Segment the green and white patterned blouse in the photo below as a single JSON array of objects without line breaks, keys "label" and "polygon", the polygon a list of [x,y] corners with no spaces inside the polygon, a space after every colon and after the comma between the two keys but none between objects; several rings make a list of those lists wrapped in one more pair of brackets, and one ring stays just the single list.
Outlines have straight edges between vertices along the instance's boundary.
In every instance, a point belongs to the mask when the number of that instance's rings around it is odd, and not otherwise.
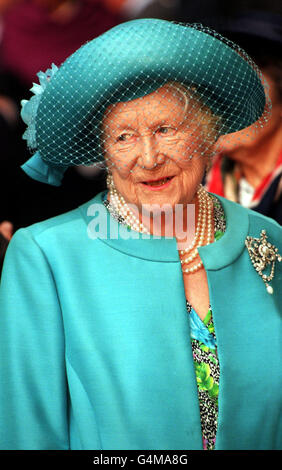
[{"label": "green and white patterned blouse", "polygon": [[[215,446],[217,426],[219,383],[220,371],[219,362],[217,354],[217,346],[211,307],[209,309],[203,321],[198,316],[187,299],[187,308],[190,324],[192,349],[197,382],[200,411],[203,442],[203,448],[206,450],[213,450]],[[212,196],[214,207],[214,236],[216,241],[222,237],[225,231],[226,223],[223,209],[219,201],[216,197]]]}]

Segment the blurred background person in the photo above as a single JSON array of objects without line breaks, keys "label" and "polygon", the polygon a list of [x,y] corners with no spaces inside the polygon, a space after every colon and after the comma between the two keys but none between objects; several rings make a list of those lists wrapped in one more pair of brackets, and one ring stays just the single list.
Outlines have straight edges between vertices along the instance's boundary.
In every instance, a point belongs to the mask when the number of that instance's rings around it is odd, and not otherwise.
[{"label": "blurred background person", "polygon": [[249,138],[244,137],[241,141],[230,138],[221,140],[220,153],[215,157],[213,165],[207,179],[207,190],[219,194],[272,218],[282,225],[282,57],[281,53],[282,47],[282,16],[270,12],[250,11],[229,18],[225,18],[217,28],[220,32],[246,50],[262,71],[269,86],[269,92],[272,103],[272,115],[267,126],[261,131],[254,133],[250,127]]},{"label": "blurred background person", "polygon": [[1,202],[0,221],[10,220],[15,230],[69,210],[85,202],[93,192],[100,192],[105,185],[104,174],[91,168],[81,171],[79,167],[70,168],[65,176],[63,186],[59,188],[39,184],[30,180],[20,168],[29,156],[25,142],[22,138],[24,127],[20,118],[20,103],[22,99],[28,99],[31,95],[29,89],[32,82],[38,83],[37,72],[47,70],[54,63],[58,66],[75,50],[84,43],[101,34],[123,20],[120,14],[103,0],[0,0],[1,33],[0,38],[0,129],[1,147],[0,170],[0,192]]}]

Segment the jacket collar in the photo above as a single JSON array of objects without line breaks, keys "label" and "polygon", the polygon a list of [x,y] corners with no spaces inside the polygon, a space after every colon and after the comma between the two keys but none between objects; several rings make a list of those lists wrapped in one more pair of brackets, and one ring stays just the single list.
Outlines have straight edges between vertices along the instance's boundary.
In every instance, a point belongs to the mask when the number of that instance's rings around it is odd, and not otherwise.
[{"label": "jacket collar", "polygon": [[234,262],[246,248],[245,245],[245,240],[249,231],[249,218],[248,211],[238,204],[217,195],[215,196],[221,201],[224,211],[226,219],[226,230],[224,235],[217,241],[211,244],[199,248],[198,251],[206,270],[215,270],[220,269]]},{"label": "jacket collar", "polygon": [[[146,260],[158,262],[180,262],[178,253],[176,240],[174,237],[168,238],[161,237],[157,238],[149,235],[141,234],[128,230],[123,224],[119,224],[109,213],[103,203],[107,192],[103,192],[98,194],[90,201],[80,206],[80,210],[87,224],[89,237],[97,239],[114,249],[127,255]],[[221,197],[217,196],[222,203],[226,218],[226,231],[223,237],[218,241],[206,246],[199,248],[199,254],[206,270],[215,270],[220,269],[234,262],[240,255],[245,248],[245,241],[249,228],[249,222],[248,211],[240,206]],[[99,222],[100,233],[93,232],[93,227]],[[101,225],[103,225],[104,230],[101,230]]]}]

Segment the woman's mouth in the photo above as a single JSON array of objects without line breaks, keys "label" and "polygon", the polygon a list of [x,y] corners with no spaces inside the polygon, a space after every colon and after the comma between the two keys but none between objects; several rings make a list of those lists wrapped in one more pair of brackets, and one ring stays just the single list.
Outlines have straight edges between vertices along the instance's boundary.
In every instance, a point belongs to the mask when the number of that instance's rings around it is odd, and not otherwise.
[{"label": "woman's mouth", "polygon": [[161,179],[148,181],[141,182],[142,185],[148,189],[153,190],[158,190],[163,189],[169,186],[174,176],[170,176],[172,177],[166,177]]}]

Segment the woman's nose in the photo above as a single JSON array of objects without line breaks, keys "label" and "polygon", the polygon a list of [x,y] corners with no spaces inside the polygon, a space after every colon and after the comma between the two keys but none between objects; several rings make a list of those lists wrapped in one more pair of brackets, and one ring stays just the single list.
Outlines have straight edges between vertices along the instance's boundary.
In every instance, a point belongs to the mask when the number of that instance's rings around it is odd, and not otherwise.
[{"label": "woman's nose", "polygon": [[149,135],[147,136],[141,136],[139,139],[139,154],[137,163],[141,167],[147,169],[151,169],[164,162],[164,157],[160,154],[157,142],[155,140],[154,135]]}]

